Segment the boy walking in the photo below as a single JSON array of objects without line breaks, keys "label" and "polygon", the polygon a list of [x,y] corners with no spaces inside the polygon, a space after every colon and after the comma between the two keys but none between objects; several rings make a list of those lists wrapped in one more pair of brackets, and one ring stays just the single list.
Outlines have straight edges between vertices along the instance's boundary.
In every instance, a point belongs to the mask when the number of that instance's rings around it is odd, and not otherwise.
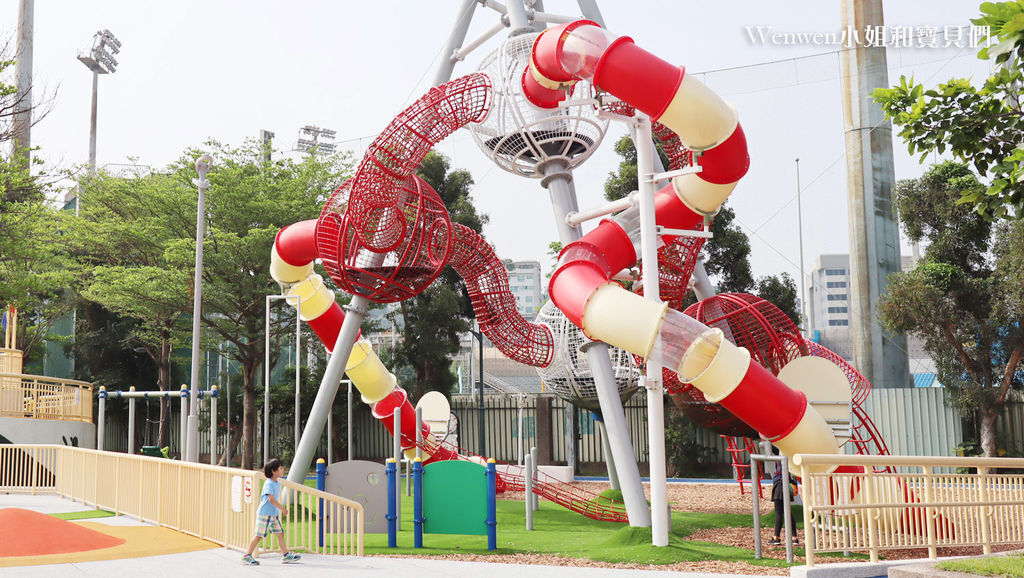
[{"label": "boy walking", "polygon": [[273,458],[264,466],[264,472],[267,479],[263,487],[255,525],[255,536],[250,543],[247,553],[241,558],[244,564],[254,566],[260,564],[252,555],[260,541],[269,534],[276,534],[279,548],[283,555],[282,563],[290,563],[301,559],[300,555],[289,552],[281,523],[279,517],[288,515],[288,509],[280,503],[281,487],[280,479],[284,473],[284,466],[279,459]]}]

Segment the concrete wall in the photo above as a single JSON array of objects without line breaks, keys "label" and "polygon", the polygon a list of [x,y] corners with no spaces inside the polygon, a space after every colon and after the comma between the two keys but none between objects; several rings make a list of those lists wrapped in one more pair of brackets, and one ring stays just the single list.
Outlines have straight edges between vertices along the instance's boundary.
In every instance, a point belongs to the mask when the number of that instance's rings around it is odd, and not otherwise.
[{"label": "concrete wall", "polygon": [[74,445],[84,448],[95,449],[96,433],[96,425],[89,423],[52,420],[17,418],[0,418],[0,435],[12,444],[43,444]]}]

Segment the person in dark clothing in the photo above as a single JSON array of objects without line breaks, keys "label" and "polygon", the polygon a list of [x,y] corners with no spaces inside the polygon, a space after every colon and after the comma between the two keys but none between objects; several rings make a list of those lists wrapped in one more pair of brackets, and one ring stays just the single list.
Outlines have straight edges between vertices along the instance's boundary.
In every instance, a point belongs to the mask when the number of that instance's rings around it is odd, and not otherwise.
[{"label": "person in dark clothing", "polygon": [[[777,463],[772,486],[772,500],[774,504],[775,513],[774,538],[768,543],[774,545],[778,545],[782,543],[780,538],[783,527],[784,527],[785,507],[790,507],[790,504],[785,504],[783,486],[782,486],[784,478],[790,485],[790,502],[796,494],[796,485],[794,480],[788,473],[784,476],[782,471],[781,464]],[[796,519],[791,517],[791,536],[793,544],[798,544],[798,540],[796,536]]]}]

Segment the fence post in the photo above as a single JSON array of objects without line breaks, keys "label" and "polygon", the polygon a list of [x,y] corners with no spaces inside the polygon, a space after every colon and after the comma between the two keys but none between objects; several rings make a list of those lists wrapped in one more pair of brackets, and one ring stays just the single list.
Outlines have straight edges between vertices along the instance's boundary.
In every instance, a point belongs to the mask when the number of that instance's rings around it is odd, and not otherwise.
[{"label": "fence post", "polygon": [[388,522],[388,547],[393,548],[397,547],[396,502],[398,492],[396,476],[396,462],[394,458],[388,458],[386,466],[387,488],[387,511],[386,518]]},{"label": "fence post", "polygon": [[[414,548],[423,548],[423,525],[424,521],[423,514],[423,489],[422,485],[423,467],[421,457],[416,457],[413,463],[414,495]],[[418,412],[422,408],[416,408]]]},{"label": "fence post", "polygon": [[[319,458],[316,463],[316,488],[321,491],[325,491],[326,470],[326,463],[323,458]],[[318,521],[318,547],[323,549],[324,543],[323,513],[324,507],[324,502],[322,497],[318,499],[318,511],[317,515]],[[335,523],[339,522],[335,519]]]},{"label": "fence post", "polygon": [[935,519],[935,508],[930,504],[934,503],[934,483],[931,466],[923,465],[924,483],[924,501],[929,504],[925,509],[925,519],[928,544],[929,559],[937,559]]},{"label": "fence post", "polygon": [[761,522],[759,498],[760,480],[756,478],[756,469],[757,459],[755,454],[752,451],[749,456],[751,472],[751,478],[754,485],[751,492],[752,496],[753,522],[754,532],[755,559],[762,559],[761,529]]},{"label": "fence post", "polygon": [[487,492],[486,496],[487,504],[487,516],[486,520],[488,536],[488,550],[492,551],[496,549],[496,477],[496,463],[494,459],[490,458],[487,463],[486,474]]},{"label": "fence post", "polygon": [[[878,555],[877,518],[878,512],[877,508],[867,508],[865,511],[867,518],[868,537],[870,557],[872,563],[878,563]],[[875,480],[873,468],[869,466],[864,468],[865,476],[863,480],[866,499],[866,504],[875,504]]]},{"label": "fence post", "polygon": [[[814,557],[815,533],[813,525],[813,510],[816,504],[817,494],[815,486],[815,480],[808,476],[811,475],[805,465],[800,463],[800,476],[804,486],[803,514],[805,531],[805,561],[808,568],[813,567],[814,563]],[[758,490],[755,495],[759,494],[760,486],[760,481],[758,481]]]},{"label": "fence post", "polygon": [[979,501],[983,503],[981,507],[981,527],[983,546],[983,555],[991,555],[991,516],[990,518],[991,507],[987,505],[988,499],[988,490],[987,488],[989,467],[977,467],[978,477],[978,485]]},{"label": "fence post", "polygon": [[[217,438],[216,434],[217,414],[218,385],[214,385],[211,387],[210,414],[210,465],[216,466],[216,448]],[[227,429],[230,433],[230,428]]]}]

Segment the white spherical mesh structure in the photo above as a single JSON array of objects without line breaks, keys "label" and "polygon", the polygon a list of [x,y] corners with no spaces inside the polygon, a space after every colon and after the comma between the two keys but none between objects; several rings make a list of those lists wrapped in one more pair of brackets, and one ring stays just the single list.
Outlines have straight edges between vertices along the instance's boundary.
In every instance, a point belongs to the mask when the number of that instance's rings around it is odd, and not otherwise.
[{"label": "white spherical mesh structure", "polygon": [[543,176],[536,166],[551,158],[564,159],[569,170],[581,163],[599,146],[608,126],[608,120],[598,118],[593,87],[585,82],[578,82],[568,100],[569,105],[551,109],[537,108],[525,98],[521,84],[523,73],[529,63],[531,48],[538,34],[532,33],[508,37],[499,48],[486,57],[478,70],[488,75],[493,83],[493,93],[491,110],[484,122],[471,124],[469,128],[478,146],[500,167],[519,176],[538,178]]},{"label": "white spherical mesh structure", "polygon": [[[535,322],[549,326],[554,338],[554,353],[552,361],[547,367],[536,368],[546,387],[559,397],[579,407],[599,412],[599,403],[595,384],[586,353],[580,351],[580,347],[589,341],[580,329],[573,324],[552,302],[548,301],[539,312]],[[620,397],[625,402],[638,388],[640,369],[635,363],[632,355],[623,350],[609,346],[612,370]]]}]

